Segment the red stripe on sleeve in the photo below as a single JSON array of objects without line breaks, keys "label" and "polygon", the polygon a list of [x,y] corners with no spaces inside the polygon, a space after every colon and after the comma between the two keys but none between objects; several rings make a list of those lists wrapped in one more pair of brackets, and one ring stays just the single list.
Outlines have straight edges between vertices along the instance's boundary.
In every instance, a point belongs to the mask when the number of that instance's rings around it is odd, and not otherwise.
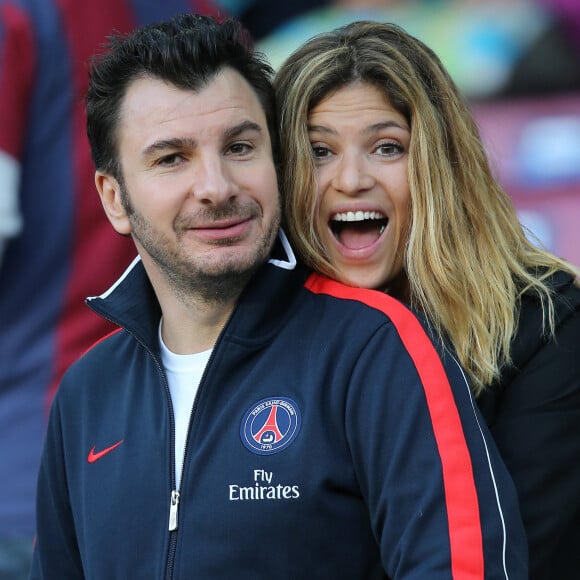
[{"label": "red stripe on sleeve", "polygon": [[478,499],[473,474],[471,459],[467,446],[460,419],[448,379],[436,350],[417,318],[402,304],[386,294],[371,290],[349,287],[313,273],[304,286],[315,294],[325,294],[343,299],[359,301],[386,314],[395,326],[404,345],[415,365],[423,386],[442,466],[445,495],[447,507],[452,566],[453,579],[484,578],[483,548]]}]

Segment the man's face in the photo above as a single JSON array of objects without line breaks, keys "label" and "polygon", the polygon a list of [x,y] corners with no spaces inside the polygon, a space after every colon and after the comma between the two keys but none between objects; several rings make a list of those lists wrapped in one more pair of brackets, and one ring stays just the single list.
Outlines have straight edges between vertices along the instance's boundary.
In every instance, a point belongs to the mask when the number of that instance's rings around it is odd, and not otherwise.
[{"label": "man's face", "polygon": [[123,183],[118,184],[117,195],[126,215],[112,221],[119,233],[131,233],[148,272],[154,279],[158,273],[175,290],[187,293],[194,291],[209,299],[218,299],[227,288],[235,296],[249,276],[268,256],[280,223],[280,202],[267,122],[257,95],[241,75],[232,69],[224,69],[207,85],[197,92],[181,89],[152,77],[135,80],[129,87],[123,103],[117,133]]}]

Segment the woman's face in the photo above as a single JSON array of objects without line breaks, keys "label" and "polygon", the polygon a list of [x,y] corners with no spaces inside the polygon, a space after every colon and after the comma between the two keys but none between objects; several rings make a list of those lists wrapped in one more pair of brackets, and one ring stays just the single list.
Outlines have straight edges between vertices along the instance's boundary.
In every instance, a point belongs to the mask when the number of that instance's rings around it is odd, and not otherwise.
[{"label": "woman's face", "polygon": [[396,110],[385,95],[372,85],[360,81],[345,86],[330,94],[310,111],[308,122],[309,137],[316,163],[318,188],[317,230],[333,264],[347,281],[356,286],[383,289],[402,299],[408,299],[408,284],[402,267],[410,217],[410,191],[408,177],[408,152],[411,134],[406,118]]}]

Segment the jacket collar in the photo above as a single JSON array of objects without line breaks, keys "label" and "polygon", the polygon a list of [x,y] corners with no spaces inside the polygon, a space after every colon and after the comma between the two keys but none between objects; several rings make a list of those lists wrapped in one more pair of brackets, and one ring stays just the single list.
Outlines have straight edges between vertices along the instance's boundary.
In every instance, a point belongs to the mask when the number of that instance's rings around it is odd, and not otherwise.
[{"label": "jacket collar", "polygon": [[[293,251],[284,232],[280,230],[277,240],[267,262],[259,270],[242,293],[225,331],[230,335],[235,335],[246,340],[268,340],[268,336],[277,329],[283,319],[287,310],[284,306],[291,302],[292,297],[302,285],[308,274],[305,269],[298,265]],[[97,313],[115,324],[124,328],[153,352],[158,352],[158,327],[161,316],[161,308],[141,260],[138,256],[115,283],[103,295],[86,298],[87,305]]]}]

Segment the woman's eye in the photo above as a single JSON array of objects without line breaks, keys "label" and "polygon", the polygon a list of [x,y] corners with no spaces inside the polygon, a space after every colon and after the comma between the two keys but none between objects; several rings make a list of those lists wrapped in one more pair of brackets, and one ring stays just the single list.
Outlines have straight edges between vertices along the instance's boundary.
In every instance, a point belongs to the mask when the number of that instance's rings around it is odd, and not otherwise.
[{"label": "woman's eye", "polygon": [[330,156],[330,151],[327,147],[315,145],[312,145],[312,151],[315,158],[320,159],[325,158]]},{"label": "woman's eye", "polygon": [[404,151],[402,146],[396,143],[383,143],[377,146],[375,150],[379,155],[388,156],[392,156],[400,154]]}]

